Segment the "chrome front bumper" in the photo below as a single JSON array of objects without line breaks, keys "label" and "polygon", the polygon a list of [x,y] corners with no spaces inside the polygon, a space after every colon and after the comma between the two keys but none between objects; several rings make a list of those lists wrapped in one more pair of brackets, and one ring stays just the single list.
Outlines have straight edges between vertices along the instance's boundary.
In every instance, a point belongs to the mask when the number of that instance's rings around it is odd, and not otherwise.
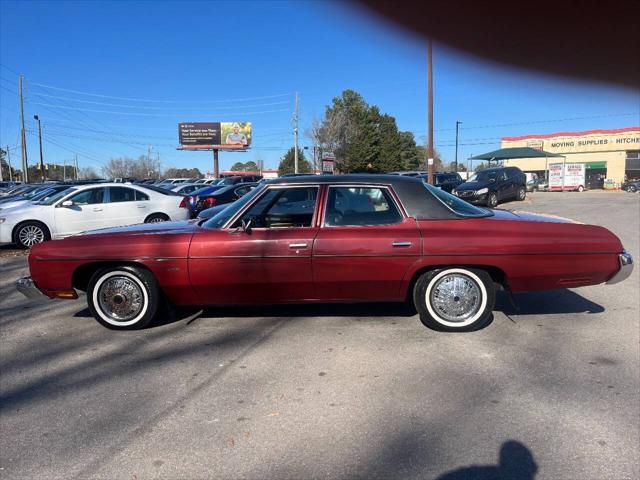
[{"label": "chrome front bumper", "polygon": [[23,277],[16,281],[15,285],[17,290],[28,298],[32,299],[37,298],[44,298],[46,297],[37,287],[31,277]]},{"label": "chrome front bumper", "polygon": [[621,282],[630,276],[633,270],[633,258],[628,252],[624,251],[619,256],[619,263],[620,267],[617,273],[610,279],[605,284],[616,284]]}]

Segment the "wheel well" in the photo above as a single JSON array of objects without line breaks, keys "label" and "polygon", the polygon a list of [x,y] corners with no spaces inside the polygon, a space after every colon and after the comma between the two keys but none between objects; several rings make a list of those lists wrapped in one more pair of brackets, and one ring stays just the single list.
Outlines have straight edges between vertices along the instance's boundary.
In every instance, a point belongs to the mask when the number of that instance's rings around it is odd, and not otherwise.
[{"label": "wheel well", "polygon": [[16,235],[20,227],[27,223],[34,223],[39,225],[44,228],[43,229],[45,233],[46,237],[47,235],[50,240],[51,238],[51,233],[47,225],[44,223],[40,221],[36,220],[26,220],[20,222],[16,224],[12,231],[12,241],[15,242],[16,240]]},{"label": "wheel well", "polygon": [[499,285],[505,290],[509,289],[507,276],[502,270],[494,266],[484,265],[472,265],[462,264],[454,265],[449,264],[445,265],[431,265],[420,269],[415,272],[412,277],[407,290],[407,299],[411,299],[413,294],[414,285],[419,277],[426,272],[433,270],[437,270],[445,268],[469,268],[479,270],[483,270],[487,272],[495,283]]},{"label": "wheel well", "polygon": [[147,222],[149,218],[156,216],[160,216],[165,218],[166,220],[170,220],[170,218],[167,214],[160,212],[155,212],[149,215],[145,218],[145,222]]},{"label": "wheel well", "polygon": [[112,261],[105,261],[101,262],[95,262],[83,265],[79,267],[73,272],[72,279],[72,284],[73,288],[83,291],[86,291],[91,277],[99,270],[112,267],[122,267],[126,266],[135,267],[150,271],[145,265],[134,262]]}]

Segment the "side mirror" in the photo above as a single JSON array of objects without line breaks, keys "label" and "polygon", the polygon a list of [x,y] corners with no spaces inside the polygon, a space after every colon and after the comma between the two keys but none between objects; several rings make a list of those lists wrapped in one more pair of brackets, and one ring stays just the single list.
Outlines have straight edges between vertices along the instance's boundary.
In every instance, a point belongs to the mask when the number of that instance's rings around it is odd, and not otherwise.
[{"label": "side mirror", "polygon": [[253,219],[250,217],[241,220],[241,227],[240,225],[241,230],[245,232],[246,233],[250,233],[252,228],[251,224]]},{"label": "side mirror", "polygon": [[73,206],[74,204],[75,203],[71,200],[67,200],[63,202],[62,202],[60,206],[65,208],[69,208]]}]

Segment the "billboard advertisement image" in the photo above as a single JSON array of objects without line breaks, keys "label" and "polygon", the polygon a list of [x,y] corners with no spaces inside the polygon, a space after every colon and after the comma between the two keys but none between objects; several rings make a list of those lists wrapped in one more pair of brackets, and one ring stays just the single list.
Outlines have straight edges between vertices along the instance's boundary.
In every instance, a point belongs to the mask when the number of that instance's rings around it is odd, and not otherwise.
[{"label": "billboard advertisement image", "polygon": [[210,149],[214,148],[225,149],[234,149],[243,150],[250,147],[252,139],[252,126],[251,122],[184,122],[178,124],[179,142],[183,148],[192,149]]}]

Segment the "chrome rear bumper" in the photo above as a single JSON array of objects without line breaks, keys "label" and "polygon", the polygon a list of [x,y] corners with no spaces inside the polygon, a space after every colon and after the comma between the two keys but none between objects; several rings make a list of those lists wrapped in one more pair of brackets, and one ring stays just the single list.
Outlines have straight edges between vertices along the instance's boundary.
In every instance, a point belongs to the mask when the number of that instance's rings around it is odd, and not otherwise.
[{"label": "chrome rear bumper", "polygon": [[610,279],[605,284],[614,284],[619,283],[629,277],[633,270],[633,258],[628,252],[624,251],[619,256],[619,263],[620,267],[617,273]]},{"label": "chrome rear bumper", "polygon": [[15,285],[17,290],[21,293],[28,298],[32,299],[37,298],[44,298],[46,297],[37,287],[31,277],[23,277],[16,281]]}]

